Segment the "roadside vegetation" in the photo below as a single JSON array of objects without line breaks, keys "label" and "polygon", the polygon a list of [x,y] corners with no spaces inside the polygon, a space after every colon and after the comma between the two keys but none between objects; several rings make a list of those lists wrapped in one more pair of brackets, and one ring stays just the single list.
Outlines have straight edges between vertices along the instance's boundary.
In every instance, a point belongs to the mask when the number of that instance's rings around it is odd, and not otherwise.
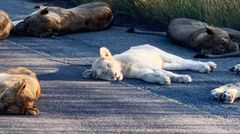
[{"label": "roadside vegetation", "polygon": [[[163,25],[167,26],[170,21],[175,18],[180,17],[185,17],[199,20],[204,21],[210,24],[218,26],[222,26],[236,29],[240,30],[240,0],[99,0],[107,2],[112,5],[114,10],[118,13],[124,14],[130,16],[136,20],[140,21],[146,24],[153,25]],[[78,3],[84,3],[93,1],[97,0],[72,0],[73,2]]]}]

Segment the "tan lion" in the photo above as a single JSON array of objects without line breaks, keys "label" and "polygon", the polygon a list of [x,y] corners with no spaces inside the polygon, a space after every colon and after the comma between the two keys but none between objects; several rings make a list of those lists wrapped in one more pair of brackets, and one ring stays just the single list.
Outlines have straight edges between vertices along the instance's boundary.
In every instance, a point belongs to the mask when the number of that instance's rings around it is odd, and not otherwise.
[{"label": "tan lion", "polygon": [[[234,83],[223,85],[212,90],[211,93],[212,98],[217,100],[222,101],[229,104],[234,103],[235,100],[240,98],[240,82],[236,82],[238,83]],[[236,64],[235,66],[230,69],[230,71],[237,73],[235,74],[240,74],[240,64]]]},{"label": "tan lion", "polygon": [[93,2],[91,3],[84,4],[74,8],[66,9],[58,7],[50,6],[36,6],[37,10],[23,20],[15,21],[14,22],[15,27],[13,33],[20,35],[25,35],[41,37],[47,37],[64,34],[78,32],[91,31],[102,30],[108,28],[111,24],[113,17],[112,11],[110,5],[104,2]]},{"label": "tan lion", "polygon": [[35,103],[39,98],[41,94],[41,89],[40,84],[37,78],[35,73],[28,69],[22,67],[18,67],[16,68],[12,68],[0,73],[0,109],[1,113],[6,114],[12,114],[31,115],[35,115],[39,114],[39,110],[35,107]]},{"label": "tan lion", "polygon": [[91,69],[85,71],[82,75],[86,78],[95,78],[112,81],[121,80],[124,78],[134,78],[143,80],[147,82],[153,83],[157,83],[167,85],[171,84],[171,82],[188,83],[192,81],[191,77],[188,75],[177,74],[166,70],[190,70],[205,73],[211,72],[216,68],[216,64],[212,62],[205,62],[195,61],[188,59],[184,59],[175,55],[166,52],[160,49],[150,45],[146,44],[147,45],[143,45],[132,47],[128,50],[120,54],[112,55],[108,49],[104,47],[100,48],[100,57],[96,59],[96,60],[92,65]]},{"label": "tan lion", "polygon": [[218,58],[229,57],[240,56],[239,48],[240,38],[240,32],[232,29],[226,28],[222,28],[210,26],[206,23],[190,19],[184,18],[176,18],[170,22],[167,33],[163,32],[143,31],[145,30],[134,29],[130,28],[127,32],[133,33],[148,34],[153,34],[157,35],[164,36],[168,35],[175,43],[186,47],[194,49],[194,50],[199,52],[201,53],[195,56],[197,58]]},{"label": "tan lion", "polygon": [[168,27],[168,34],[170,38],[174,41],[175,41],[184,46],[192,48],[197,51],[198,51],[202,54],[220,55],[223,54],[235,52],[239,51],[238,41],[239,43],[240,36],[239,32],[231,29],[225,28],[221,28],[210,26],[206,23],[190,19],[184,18],[178,18],[171,21]]},{"label": "tan lion", "polygon": [[9,18],[7,14],[7,13],[2,10],[0,10],[0,40],[7,39],[5,38],[9,37],[10,31],[12,30],[13,26],[12,22]]}]

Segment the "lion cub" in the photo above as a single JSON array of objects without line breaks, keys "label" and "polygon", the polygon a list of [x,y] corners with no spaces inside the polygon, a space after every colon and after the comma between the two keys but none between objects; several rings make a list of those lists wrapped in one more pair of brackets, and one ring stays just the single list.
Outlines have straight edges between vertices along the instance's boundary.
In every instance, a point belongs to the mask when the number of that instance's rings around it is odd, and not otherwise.
[{"label": "lion cub", "polygon": [[153,83],[157,83],[165,85],[171,84],[171,82],[188,83],[192,81],[191,77],[188,75],[183,75],[174,73],[166,70],[190,70],[204,73],[208,73],[212,71],[216,68],[216,64],[213,62],[205,62],[195,61],[188,59],[184,59],[180,57],[166,52],[160,49],[150,45],[147,44],[143,45],[132,47],[128,50],[120,54],[112,55],[108,49],[104,47],[100,48],[100,57],[96,59],[96,60],[92,65],[91,69],[87,70],[82,75],[87,78],[91,77],[92,78],[97,78],[110,81],[123,80],[123,78],[134,78],[143,80],[147,82]]},{"label": "lion cub", "polygon": [[7,14],[7,13],[2,10],[0,10],[0,40],[5,39],[9,36],[11,29],[12,31],[13,26],[12,22],[9,18]]},{"label": "lion cub", "polygon": [[39,110],[35,107],[34,103],[38,100],[41,94],[41,89],[40,84],[37,78],[35,73],[30,70],[23,67],[15,67],[17,68],[12,68],[0,73],[0,109],[1,113],[6,114],[12,114],[31,115],[35,115],[39,114]]}]

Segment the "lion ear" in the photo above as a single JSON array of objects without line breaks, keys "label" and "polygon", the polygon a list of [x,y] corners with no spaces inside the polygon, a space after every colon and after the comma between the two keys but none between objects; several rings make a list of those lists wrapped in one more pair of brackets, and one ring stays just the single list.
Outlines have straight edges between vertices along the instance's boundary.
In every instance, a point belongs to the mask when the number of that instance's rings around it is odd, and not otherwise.
[{"label": "lion ear", "polygon": [[15,86],[12,88],[16,89],[17,94],[18,93],[22,93],[26,87],[26,83],[24,79],[23,81],[19,82],[13,85]]},{"label": "lion ear", "polygon": [[106,59],[112,57],[112,55],[109,50],[105,47],[101,47],[99,51],[100,53],[100,57],[104,59]]},{"label": "lion ear", "polygon": [[36,5],[34,8],[35,10],[36,8],[36,10],[41,8],[41,6],[40,5]]},{"label": "lion ear", "polygon": [[207,27],[206,31],[208,35],[214,35],[214,28],[211,26],[207,26],[206,29]]},{"label": "lion ear", "polygon": [[84,74],[82,74],[84,78],[91,78],[92,76],[92,70],[90,69],[87,70],[82,73]]},{"label": "lion ear", "polygon": [[41,15],[45,15],[49,13],[49,12],[48,8],[45,8],[41,10],[40,13]]}]

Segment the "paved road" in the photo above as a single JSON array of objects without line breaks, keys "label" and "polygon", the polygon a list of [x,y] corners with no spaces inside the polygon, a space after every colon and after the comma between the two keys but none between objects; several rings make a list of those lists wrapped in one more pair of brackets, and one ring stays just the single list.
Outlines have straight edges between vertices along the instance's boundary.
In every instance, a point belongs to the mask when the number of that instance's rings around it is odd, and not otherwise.
[{"label": "paved road", "polygon": [[[211,89],[226,83],[238,81],[240,77],[228,71],[229,68],[238,62],[239,58],[216,59],[212,60],[218,64],[218,69],[214,72],[210,74],[202,74],[193,72],[181,71],[177,73],[185,73],[191,75],[193,79],[192,84],[173,84],[169,86],[163,86],[147,83],[137,80],[131,80],[127,79],[121,82],[110,82],[91,79],[83,79],[81,75],[84,70],[95,60],[98,55],[98,49],[102,46],[106,46],[114,53],[119,53],[127,49],[131,46],[149,43],[169,52],[191,59],[195,52],[172,44],[165,38],[151,35],[141,35],[125,33],[126,28],[117,27],[113,27],[105,31],[74,34],[47,39],[43,38],[21,37],[11,37],[8,39],[0,42],[0,70],[17,66],[24,66],[30,68],[38,73],[43,90],[43,94],[37,105],[41,111],[41,115],[36,117],[20,116],[0,116],[0,133],[105,133],[192,133],[240,133],[239,119],[240,117],[240,102],[228,105],[213,101],[209,97],[209,93]],[[11,18],[30,13],[35,4],[21,0],[6,0],[0,3],[0,8],[8,12]]]}]

